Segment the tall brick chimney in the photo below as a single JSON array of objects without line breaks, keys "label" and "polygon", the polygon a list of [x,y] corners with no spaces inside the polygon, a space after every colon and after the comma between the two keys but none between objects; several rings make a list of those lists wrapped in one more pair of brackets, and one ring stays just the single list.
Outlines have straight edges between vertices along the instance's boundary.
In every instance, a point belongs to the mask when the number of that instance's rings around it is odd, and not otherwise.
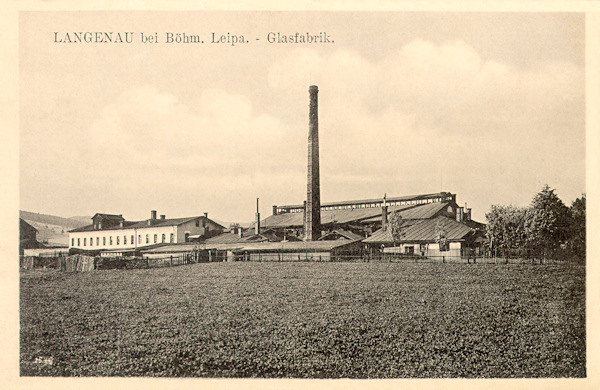
[{"label": "tall brick chimney", "polygon": [[256,199],[256,203],[255,226],[255,233],[256,235],[260,234],[260,222],[259,203],[259,198]]},{"label": "tall brick chimney", "polygon": [[318,87],[314,85],[309,87],[309,125],[308,148],[307,198],[305,229],[305,239],[308,241],[317,240],[320,236],[321,223],[320,212],[320,185],[319,162],[318,120]]}]

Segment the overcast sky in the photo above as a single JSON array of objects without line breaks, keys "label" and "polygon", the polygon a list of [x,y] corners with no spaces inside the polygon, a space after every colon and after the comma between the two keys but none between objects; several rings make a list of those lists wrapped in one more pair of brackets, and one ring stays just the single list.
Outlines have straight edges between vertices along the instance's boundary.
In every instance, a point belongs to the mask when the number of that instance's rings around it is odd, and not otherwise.
[{"label": "overcast sky", "polygon": [[[220,221],[252,221],[258,196],[263,218],[271,213],[271,205],[298,204],[305,200],[309,84],[318,85],[322,202],[447,191],[456,193],[459,204],[467,202],[480,222],[493,203],[526,206],[544,184],[549,184],[568,205],[585,191],[585,30],[583,14],[451,13],[364,13],[148,12],[74,13],[21,13],[20,26],[20,209],[69,217],[100,212],[123,214],[126,219],[146,219],[153,209],[172,218],[204,214]],[[134,44],[55,44],[55,36],[74,31],[134,31]],[[333,44],[268,44],[267,33],[328,33]],[[196,34],[206,40],[204,44],[164,44],[165,32]],[[250,43],[235,46],[209,43],[211,33],[243,35]],[[140,44],[139,33],[158,34],[160,44]]]}]

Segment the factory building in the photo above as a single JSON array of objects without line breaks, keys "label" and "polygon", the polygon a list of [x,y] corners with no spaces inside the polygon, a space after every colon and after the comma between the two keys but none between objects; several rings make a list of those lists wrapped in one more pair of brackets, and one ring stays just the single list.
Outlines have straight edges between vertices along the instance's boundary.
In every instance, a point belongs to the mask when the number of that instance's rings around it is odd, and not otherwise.
[{"label": "factory building", "polygon": [[[235,234],[226,234],[206,240],[204,247],[218,251],[229,251],[232,257],[241,250],[252,259],[257,258],[252,254],[272,251],[278,248],[283,254],[288,247],[293,252],[299,246],[296,242],[303,241],[303,252],[317,251],[323,241],[332,241],[351,246],[362,241],[362,253],[378,251],[383,252],[393,250],[408,254],[436,256],[442,251],[460,255],[479,245],[484,225],[471,220],[471,209],[456,204],[456,194],[446,192],[382,198],[322,203],[320,197],[319,145],[318,136],[318,86],[309,86],[309,117],[307,165],[307,195],[304,204],[273,206],[273,214],[261,221],[258,209],[258,198],[254,228],[245,232],[241,230]],[[386,227],[393,213],[402,221],[402,234],[394,239]],[[434,246],[439,242],[440,229],[447,230],[448,248]],[[330,249],[330,259],[333,253]]]},{"label": "factory building", "polygon": [[202,216],[168,219],[163,214],[157,219],[157,212],[153,210],[149,219],[142,221],[126,221],[121,215],[98,213],[91,218],[93,224],[69,231],[69,248],[91,251],[104,250],[117,251],[123,253],[141,248],[159,244],[171,244],[187,242],[193,239],[203,239],[223,233],[223,226],[208,218],[206,213]]},{"label": "factory building", "polygon": [[471,255],[481,255],[483,231],[476,222],[468,223],[450,218],[444,215],[438,215],[433,218],[412,220],[401,220],[401,225],[397,237],[393,237],[392,230],[389,226],[384,226],[363,241],[367,246],[371,255],[375,253],[386,253],[409,256],[419,256],[431,258],[459,258]]},{"label": "factory building", "polygon": [[[321,233],[326,233],[338,229],[343,229],[354,233],[366,238],[382,226],[383,219],[388,218],[391,213],[398,211],[402,219],[416,220],[433,218],[439,215],[444,215],[450,218],[457,218],[457,215],[462,215],[460,219],[470,219],[470,209],[465,210],[456,204],[456,195],[446,192],[438,193],[375,199],[323,203],[320,209]],[[269,229],[277,233],[279,237],[301,236],[302,232],[304,208],[302,205],[287,205],[283,206],[273,206],[273,214],[260,222],[263,229]]]},{"label": "factory building", "polygon": [[[205,254],[208,261],[238,260],[283,261],[313,260],[327,261],[388,252],[427,256],[460,256],[480,246],[484,225],[471,220],[471,209],[456,204],[456,194],[444,192],[393,197],[322,203],[320,197],[319,141],[318,130],[318,86],[309,86],[309,113],[307,167],[307,195],[304,204],[273,206],[273,214],[261,220],[257,198],[254,226],[249,229],[238,227],[224,234],[224,227],[210,220],[207,216],[173,219],[157,218],[154,210],[149,220],[137,222],[126,222],[121,215],[95,214],[92,225],[70,231],[70,247],[87,250],[109,250],[123,254],[126,250],[138,250],[145,257],[169,256],[193,251]],[[400,233],[390,234],[389,221],[401,221]],[[441,246],[440,234],[444,239]]]}]

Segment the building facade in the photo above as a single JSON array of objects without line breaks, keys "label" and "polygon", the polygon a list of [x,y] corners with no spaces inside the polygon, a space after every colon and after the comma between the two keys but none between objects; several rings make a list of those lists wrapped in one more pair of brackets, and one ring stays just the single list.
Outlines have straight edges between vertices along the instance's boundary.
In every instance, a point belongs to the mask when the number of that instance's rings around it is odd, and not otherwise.
[{"label": "building facade", "polygon": [[98,213],[92,217],[93,224],[69,231],[69,249],[74,248],[82,250],[133,250],[158,244],[171,244],[188,242],[190,236],[209,237],[223,232],[224,227],[210,219],[206,215],[193,217],[168,219],[163,215],[157,218],[156,211],[152,211],[151,218],[144,221],[126,221],[119,215]]}]

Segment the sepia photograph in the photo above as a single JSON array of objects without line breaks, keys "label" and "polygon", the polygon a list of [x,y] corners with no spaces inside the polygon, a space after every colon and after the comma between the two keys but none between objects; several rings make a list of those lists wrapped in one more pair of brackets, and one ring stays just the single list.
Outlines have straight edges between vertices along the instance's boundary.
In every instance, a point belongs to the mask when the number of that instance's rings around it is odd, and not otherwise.
[{"label": "sepia photograph", "polygon": [[44,377],[358,379],[586,379],[590,375],[586,310],[586,57],[586,12],[500,12],[304,10],[21,10],[18,14],[18,253],[18,378]]}]

